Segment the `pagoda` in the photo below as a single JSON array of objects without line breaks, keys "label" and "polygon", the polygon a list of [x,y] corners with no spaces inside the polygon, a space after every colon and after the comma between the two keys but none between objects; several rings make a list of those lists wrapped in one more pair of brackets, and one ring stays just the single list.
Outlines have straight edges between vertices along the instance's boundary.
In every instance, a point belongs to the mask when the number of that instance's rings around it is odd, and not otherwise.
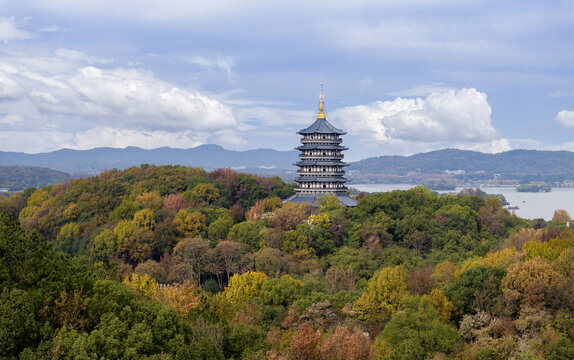
[{"label": "pagoda", "polygon": [[336,196],[342,205],[349,206],[355,206],[357,201],[349,197],[348,189],[345,185],[349,180],[344,177],[345,173],[344,167],[349,165],[341,160],[345,157],[341,152],[348,149],[341,145],[342,141],[341,137],[345,132],[335,127],[326,120],[323,91],[321,84],[321,89],[318,114],[315,122],[307,128],[300,130],[297,134],[302,135],[301,145],[295,149],[300,151],[300,161],[294,164],[299,167],[298,176],[294,181],[297,185],[295,189],[296,194],[285,200],[296,203],[308,203],[313,206],[318,206],[318,199],[323,196]]}]

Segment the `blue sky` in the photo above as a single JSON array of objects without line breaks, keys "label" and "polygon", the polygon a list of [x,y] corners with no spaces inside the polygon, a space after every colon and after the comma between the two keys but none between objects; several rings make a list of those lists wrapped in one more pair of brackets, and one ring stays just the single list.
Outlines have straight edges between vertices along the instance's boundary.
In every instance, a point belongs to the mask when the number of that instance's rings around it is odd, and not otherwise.
[{"label": "blue sky", "polygon": [[327,117],[333,124],[346,130],[347,160],[383,155],[410,154],[444,148],[457,148],[493,152],[524,148],[574,151],[574,1],[456,1],[452,0],[358,1],[286,1],[84,0],[0,1],[0,150],[36,153],[64,148],[87,149],[101,146],[154,148],[164,146],[186,148],[212,142],[236,150],[259,148],[292,149],[299,141],[295,132],[315,121],[320,83],[324,83]]}]

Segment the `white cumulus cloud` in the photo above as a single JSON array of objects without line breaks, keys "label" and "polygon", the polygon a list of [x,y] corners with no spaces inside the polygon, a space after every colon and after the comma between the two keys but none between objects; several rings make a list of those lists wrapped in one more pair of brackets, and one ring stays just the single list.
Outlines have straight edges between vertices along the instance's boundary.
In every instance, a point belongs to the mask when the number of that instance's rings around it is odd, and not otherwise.
[{"label": "white cumulus cloud", "polygon": [[352,134],[362,134],[366,137],[366,141],[375,145],[400,141],[431,143],[443,142],[472,143],[481,143],[496,140],[497,134],[491,122],[491,108],[487,101],[487,95],[472,88],[464,88],[458,91],[450,90],[443,92],[432,93],[424,98],[416,98],[412,99],[399,97],[392,101],[377,101],[370,104],[346,107],[337,110],[332,114],[337,121]]},{"label": "white cumulus cloud", "polygon": [[562,110],[556,115],[555,120],[556,121],[562,125],[566,127],[574,127],[574,111],[564,110]]}]

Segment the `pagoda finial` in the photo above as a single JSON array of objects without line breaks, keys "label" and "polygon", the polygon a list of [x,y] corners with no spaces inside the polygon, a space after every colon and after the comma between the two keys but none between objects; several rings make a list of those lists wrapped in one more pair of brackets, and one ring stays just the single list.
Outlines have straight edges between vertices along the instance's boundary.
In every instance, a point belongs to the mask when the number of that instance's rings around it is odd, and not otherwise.
[{"label": "pagoda finial", "polygon": [[324,110],[324,100],[323,89],[323,85],[321,82],[321,90],[319,98],[319,110],[317,118],[320,118],[325,119],[326,117]]}]

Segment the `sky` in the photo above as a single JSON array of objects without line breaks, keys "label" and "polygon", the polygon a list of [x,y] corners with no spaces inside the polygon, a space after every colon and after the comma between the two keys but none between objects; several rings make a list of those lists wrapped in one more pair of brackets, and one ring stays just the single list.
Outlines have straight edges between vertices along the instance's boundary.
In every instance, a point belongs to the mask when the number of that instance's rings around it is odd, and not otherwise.
[{"label": "sky", "polygon": [[39,153],[65,148],[88,149],[97,147],[188,148],[204,144],[217,144],[234,151],[261,148],[291,150],[299,144],[297,131],[310,125],[316,117],[320,84],[324,84],[325,105],[328,121],[345,131],[346,159],[352,161],[383,155],[407,155],[446,148],[465,149],[493,153],[515,149],[574,150],[574,0],[557,1],[441,0],[290,1],[100,0],[0,0],[0,151]]}]

